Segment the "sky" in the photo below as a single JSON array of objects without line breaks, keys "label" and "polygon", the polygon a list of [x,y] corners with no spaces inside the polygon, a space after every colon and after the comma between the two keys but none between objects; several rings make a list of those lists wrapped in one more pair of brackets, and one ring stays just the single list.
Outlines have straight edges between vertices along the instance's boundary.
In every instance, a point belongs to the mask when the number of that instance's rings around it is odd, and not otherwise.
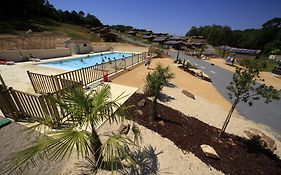
[{"label": "sky", "polygon": [[263,23],[274,17],[281,17],[281,0],[48,0],[57,9],[67,10],[71,11],[74,10],[92,14],[99,18],[103,24],[113,25],[118,24],[129,25],[138,28],[142,28],[156,32],[166,32],[175,35],[185,35],[188,30],[193,26],[212,25],[212,24],[227,25],[234,29],[260,28]]}]

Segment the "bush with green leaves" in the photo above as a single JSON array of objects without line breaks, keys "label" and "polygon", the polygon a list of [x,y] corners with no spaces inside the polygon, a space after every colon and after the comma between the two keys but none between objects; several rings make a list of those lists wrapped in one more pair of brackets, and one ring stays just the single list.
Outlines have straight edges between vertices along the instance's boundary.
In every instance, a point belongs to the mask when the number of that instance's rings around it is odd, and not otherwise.
[{"label": "bush with green leaves", "polygon": [[223,125],[221,135],[224,133],[237,104],[241,101],[247,103],[248,103],[249,106],[253,105],[253,101],[258,100],[259,100],[261,96],[265,101],[263,102],[267,103],[271,102],[274,100],[279,100],[280,98],[280,92],[272,87],[273,86],[266,86],[265,84],[261,84],[256,81],[263,81],[265,80],[261,79],[259,74],[262,67],[262,64],[259,62],[248,61],[250,62],[245,62],[242,67],[237,67],[229,86],[227,86],[228,94],[230,98],[234,100],[232,104],[231,108]]},{"label": "bush with green leaves", "polygon": [[159,98],[160,92],[163,88],[164,86],[168,84],[170,79],[174,78],[175,75],[174,74],[170,72],[169,66],[165,67],[164,67],[160,64],[159,63],[156,67],[156,69],[154,72],[150,73],[146,76],[146,80],[144,88],[144,93],[148,96],[153,96],[153,104],[152,108],[151,115],[150,114],[151,119],[155,119],[157,116],[157,99]]},{"label": "bush with green leaves", "polygon": [[[97,127],[106,120],[110,123],[118,123],[123,121],[128,115],[127,108],[121,107],[118,101],[122,98],[122,94],[113,100],[109,99],[111,98],[110,85],[106,85],[88,94],[81,88],[77,88],[61,93],[59,99],[53,98],[54,102],[60,107],[65,117],[61,124],[62,128],[56,130],[44,129],[44,134],[39,135],[36,141],[32,145],[13,155],[11,157],[4,166],[8,172],[10,172],[20,168],[22,170],[26,168],[31,163],[35,165],[40,161],[44,160],[51,161],[63,160],[66,156],[68,159],[72,153],[76,152],[78,156],[84,158],[95,165],[92,167],[96,169],[104,167],[109,167],[112,171],[116,170],[116,167],[124,168],[122,162],[127,162],[129,164],[134,165],[134,161],[130,155],[130,149],[133,146],[137,146],[141,139],[140,131],[135,124],[131,129],[134,134],[134,138],[132,139],[127,136],[117,132],[108,132],[102,136],[106,138],[102,143],[100,138],[101,134],[97,132]],[[38,124],[28,129],[31,133],[37,129],[48,126],[48,124],[54,120],[50,117],[47,116],[43,119]]]}]

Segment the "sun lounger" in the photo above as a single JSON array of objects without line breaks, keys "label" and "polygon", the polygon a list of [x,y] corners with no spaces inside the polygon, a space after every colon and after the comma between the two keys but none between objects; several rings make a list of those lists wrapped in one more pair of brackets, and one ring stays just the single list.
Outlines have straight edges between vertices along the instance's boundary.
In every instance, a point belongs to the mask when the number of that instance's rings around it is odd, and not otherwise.
[{"label": "sun lounger", "polygon": [[16,63],[13,61],[0,61],[0,64],[3,65],[14,65]]},{"label": "sun lounger", "polygon": [[41,60],[37,58],[29,58],[29,61],[40,62]]},{"label": "sun lounger", "polygon": [[8,61],[7,60],[6,65],[14,65],[16,63],[13,61]]},{"label": "sun lounger", "polygon": [[0,128],[4,127],[5,126],[6,126],[12,122],[10,120],[6,118],[2,118],[1,120],[0,118]]}]

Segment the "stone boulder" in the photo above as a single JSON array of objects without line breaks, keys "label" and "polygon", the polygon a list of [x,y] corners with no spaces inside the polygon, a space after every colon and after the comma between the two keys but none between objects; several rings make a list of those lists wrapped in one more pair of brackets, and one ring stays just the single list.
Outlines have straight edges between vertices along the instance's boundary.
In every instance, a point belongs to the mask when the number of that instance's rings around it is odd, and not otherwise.
[{"label": "stone boulder", "polygon": [[194,94],[191,93],[185,90],[182,90],[182,93],[188,97],[193,98],[191,99],[195,99],[195,98]]},{"label": "stone boulder", "polygon": [[139,110],[136,110],[135,109],[134,114],[138,116],[142,116],[143,112],[142,111],[138,109]]},{"label": "stone boulder", "polygon": [[274,152],[275,149],[276,151],[276,145],[274,140],[266,135],[261,131],[257,129],[253,128],[246,128],[246,130],[244,132],[247,136],[249,139],[257,140],[259,144],[260,144],[262,148],[266,149],[272,152]]},{"label": "stone boulder", "polygon": [[143,107],[144,107],[146,102],[145,99],[142,99],[142,100],[138,102],[138,106]]},{"label": "stone boulder", "polygon": [[214,149],[214,148],[208,145],[204,144],[200,146],[205,155],[210,158],[216,159],[220,159],[219,155],[217,153]]},{"label": "stone boulder", "polygon": [[118,130],[116,131],[120,134],[122,134],[127,135],[130,129],[130,124],[126,125],[125,124],[121,124]]}]

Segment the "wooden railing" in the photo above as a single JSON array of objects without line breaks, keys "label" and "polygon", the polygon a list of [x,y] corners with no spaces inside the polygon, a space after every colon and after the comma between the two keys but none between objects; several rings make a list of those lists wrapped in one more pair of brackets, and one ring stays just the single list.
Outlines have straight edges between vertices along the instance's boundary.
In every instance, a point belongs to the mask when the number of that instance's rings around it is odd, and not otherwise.
[{"label": "wooden railing", "polygon": [[16,104],[15,103],[11,97],[11,95],[8,89],[1,84],[0,87],[0,108],[4,116],[8,116],[14,119],[15,120],[17,120],[17,116],[19,115]]},{"label": "wooden railing", "polygon": [[104,63],[97,65],[87,67],[71,71],[56,75],[50,75],[52,76],[34,73],[27,71],[29,77],[35,92],[43,94],[52,93],[56,92],[62,89],[66,86],[77,84],[78,82],[85,86],[89,84],[97,81],[102,80],[103,76],[105,72],[110,75],[116,72],[142,62],[146,58],[147,53],[135,54],[129,57],[122,59],[114,60],[110,63]]},{"label": "wooden railing", "polygon": [[53,93],[59,91],[64,88],[68,86],[76,85],[79,86],[80,82],[73,81],[73,80],[56,77],[51,75],[51,76],[35,73],[34,73],[27,71],[28,77],[29,75],[30,80],[35,92],[38,93],[44,94]]},{"label": "wooden railing", "polygon": [[[80,69],[53,76],[44,75],[30,72],[27,72],[30,79],[33,87],[36,93],[41,93],[41,95],[35,95],[19,91],[12,88],[8,88],[0,74],[0,108],[4,115],[4,116],[13,118],[16,121],[18,121],[25,117],[30,117],[35,120],[38,120],[47,116],[51,116],[54,121],[60,121],[65,115],[61,109],[50,99],[55,98],[60,98],[60,93],[67,91],[72,88],[82,88],[83,85],[86,85],[95,81],[102,78],[103,76],[105,64],[99,64],[101,65],[92,66],[85,68]],[[125,68],[132,66],[143,61],[146,56],[146,52],[141,54],[137,54],[125,60],[116,60],[119,61],[125,61]],[[110,74],[119,70],[115,69]],[[115,66],[118,62],[114,62]]]},{"label": "wooden railing", "polygon": [[86,85],[95,81],[102,78],[103,77],[103,73],[105,70],[105,64],[99,64],[101,65],[89,66],[91,67],[82,68],[77,70],[71,71],[56,75],[54,76],[57,78],[63,79],[70,80],[78,82],[82,82],[82,83],[85,87]]},{"label": "wooden railing", "polygon": [[80,83],[78,84],[66,86],[62,89],[56,92],[47,94],[36,95],[23,92],[10,88],[6,89],[3,85],[0,85],[0,108],[4,115],[4,116],[12,118],[16,121],[19,121],[24,118],[30,118],[34,120],[39,120],[48,116],[52,117],[54,122],[60,122],[65,115],[61,113],[60,109],[52,99],[53,98],[59,98],[58,94],[63,91],[67,90],[70,88],[82,88],[82,85]]}]

